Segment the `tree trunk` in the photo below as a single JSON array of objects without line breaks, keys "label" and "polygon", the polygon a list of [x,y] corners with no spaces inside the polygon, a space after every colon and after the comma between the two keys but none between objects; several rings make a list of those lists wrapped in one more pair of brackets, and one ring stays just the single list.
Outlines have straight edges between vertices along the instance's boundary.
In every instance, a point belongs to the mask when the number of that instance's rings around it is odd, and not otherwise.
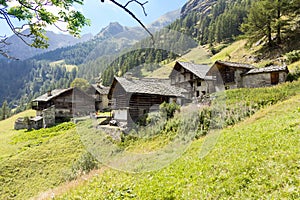
[{"label": "tree trunk", "polygon": [[272,41],[272,33],[271,22],[272,21],[268,20],[267,29],[268,43],[268,44],[270,47],[273,46]]},{"label": "tree trunk", "polygon": [[281,23],[280,19],[281,15],[281,0],[278,0],[277,11],[277,24],[278,22],[277,27],[277,44],[281,44]]}]

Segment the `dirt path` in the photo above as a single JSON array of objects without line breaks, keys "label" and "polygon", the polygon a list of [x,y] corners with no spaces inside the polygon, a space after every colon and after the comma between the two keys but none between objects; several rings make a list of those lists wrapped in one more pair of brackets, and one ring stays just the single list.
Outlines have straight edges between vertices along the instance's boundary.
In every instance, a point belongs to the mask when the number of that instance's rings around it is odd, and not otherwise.
[{"label": "dirt path", "polygon": [[63,184],[57,187],[41,193],[38,195],[30,199],[33,200],[38,200],[53,199],[53,198],[61,195],[81,185],[82,185],[89,180],[98,175],[103,173],[107,168],[108,167],[101,167],[100,169],[94,170],[87,174],[79,177],[76,179],[72,181],[63,183]]}]

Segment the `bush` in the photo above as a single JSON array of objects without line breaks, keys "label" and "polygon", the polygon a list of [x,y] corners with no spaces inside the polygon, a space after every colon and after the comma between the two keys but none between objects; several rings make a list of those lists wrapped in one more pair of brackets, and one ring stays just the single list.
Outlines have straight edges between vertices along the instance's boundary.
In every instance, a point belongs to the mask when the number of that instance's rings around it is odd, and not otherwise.
[{"label": "bush", "polygon": [[297,61],[300,60],[300,50],[295,50],[293,51],[292,51],[286,54],[287,59],[288,63],[292,63]]},{"label": "bush", "polygon": [[168,119],[172,118],[174,116],[175,112],[180,110],[180,106],[178,104],[171,102],[173,103],[167,103],[165,102],[161,104],[159,108],[160,108],[161,116],[166,117]]},{"label": "bush", "polygon": [[75,179],[80,176],[89,172],[94,169],[97,169],[98,167],[98,161],[94,158],[92,154],[88,152],[87,152],[83,154],[82,155],[72,166],[70,173],[69,172],[66,176],[66,180],[70,181]]},{"label": "bush", "polygon": [[292,72],[289,73],[286,80],[291,82],[299,79],[300,75],[300,67],[298,66],[297,66],[294,72],[290,73]]},{"label": "bush", "polygon": [[221,45],[220,45],[216,47],[212,47],[211,50],[212,54],[214,55],[220,52],[225,48],[229,46],[227,44],[223,44]]},{"label": "bush", "polygon": [[150,112],[147,117],[146,122],[147,125],[151,124],[155,124],[159,122],[161,119],[161,114],[158,112]]}]

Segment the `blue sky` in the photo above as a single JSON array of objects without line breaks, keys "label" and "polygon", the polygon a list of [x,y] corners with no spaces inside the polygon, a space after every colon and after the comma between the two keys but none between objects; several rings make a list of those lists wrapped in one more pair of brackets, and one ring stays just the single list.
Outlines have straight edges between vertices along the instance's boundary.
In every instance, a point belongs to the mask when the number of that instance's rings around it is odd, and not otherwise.
[{"label": "blue sky", "polygon": [[[76,8],[83,12],[84,15],[91,20],[91,26],[82,28],[82,34],[91,33],[94,35],[98,33],[102,28],[106,26],[111,22],[118,22],[122,25],[129,26],[138,26],[138,23],[127,13],[118,7],[114,5],[107,0],[103,3],[98,0],[86,0],[84,6],[80,7],[76,6]],[[134,2],[130,4],[129,8],[135,13],[137,17],[141,19],[144,24],[148,24],[154,21],[162,15],[170,11],[172,11],[182,7],[188,0],[148,0],[148,2],[145,6],[146,12],[149,15],[145,16],[144,15],[142,8]],[[12,35],[11,31],[9,31],[8,26],[3,22],[5,21],[0,21],[0,35]],[[127,2],[127,0],[119,0],[119,2],[123,4]],[[144,2],[147,0],[142,0],[139,2]]]},{"label": "blue sky", "polygon": [[[88,0],[82,9],[82,11],[86,17],[91,19],[91,26],[83,28],[83,33],[87,33],[90,32],[94,34],[98,33],[101,29],[109,24],[109,22],[118,22],[123,25],[130,26],[138,26],[137,22],[127,13],[121,9],[110,3],[102,3],[98,0],[99,1]],[[138,17],[142,20],[144,24],[148,24],[154,21],[162,15],[170,11],[172,11],[182,7],[188,0],[148,0],[149,1],[145,6],[147,16],[145,16],[142,9],[138,4],[132,3],[129,8],[134,11],[137,17]],[[123,0],[118,2],[128,2]],[[145,0],[140,1],[145,3]]]}]

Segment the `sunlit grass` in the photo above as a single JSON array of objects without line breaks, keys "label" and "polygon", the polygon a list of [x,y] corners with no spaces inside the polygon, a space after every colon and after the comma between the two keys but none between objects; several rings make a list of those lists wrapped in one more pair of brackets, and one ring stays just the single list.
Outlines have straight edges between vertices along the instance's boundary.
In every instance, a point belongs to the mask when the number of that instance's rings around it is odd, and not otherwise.
[{"label": "sunlit grass", "polygon": [[72,190],[57,199],[74,199],[78,198],[87,199],[125,199],[129,198],[138,199],[230,199],[296,199],[300,198],[299,158],[300,134],[300,95],[291,98],[291,99],[259,111],[250,118],[239,124],[221,131],[221,135],[212,151],[202,159],[199,154],[205,137],[193,142],[188,151],[179,159],[167,167],[160,170],[146,173],[134,174],[112,170],[108,170],[83,185]]},{"label": "sunlit grass", "polygon": [[41,192],[57,186],[65,181],[69,176],[71,167],[73,164],[84,151],[79,137],[74,126],[72,123],[64,124],[46,129],[41,129],[36,131],[18,130],[20,131],[13,130],[14,121],[19,117],[24,116],[35,116],[35,111],[30,110],[19,114],[8,119],[0,122],[0,199],[27,199]]},{"label": "sunlit grass", "polygon": [[300,61],[298,61],[293,63],[289,65],[288,64],[288,68],[290,72],[294,72],[297,67],[300,69]]}]

